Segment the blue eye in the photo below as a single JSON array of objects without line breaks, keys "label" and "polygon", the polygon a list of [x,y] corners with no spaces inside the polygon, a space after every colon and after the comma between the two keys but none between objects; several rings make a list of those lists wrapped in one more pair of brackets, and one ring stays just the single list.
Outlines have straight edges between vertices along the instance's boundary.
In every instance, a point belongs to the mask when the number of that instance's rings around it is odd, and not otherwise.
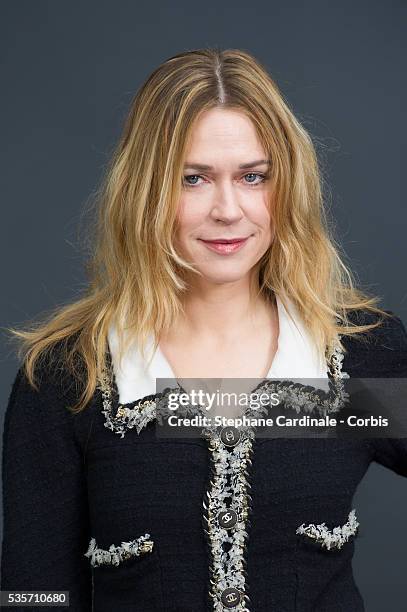
[{"label": "blue eye", "polygon": [[[184,176],[184,182],[188,180],[189,179],[200,178],[202,178],[197,175],[187,175],[189,176]],[[187,186],[192,186],[196,184],[197,183],[188,183],[187,181]]]},{"label": "blue eye", "polygon": [[[257,173],[248,173],[242,178],[253,177],[259,177],[261,180],[255,183],[250,181],[245,183],[246,185],[255,187],[263,183],[267,180],[268,176],[267,174]],[[189,182],[190,179],[197,179],[204,178],[200,175],[185,175],[184,178],[184,186],[195,188],[194,187],[200,185],[196,182]]]},{"label": "blue eye", "polygon": [[258,183],[254,183],[250,182],[247,184],[251,185],[255,185],[260,184],[265,181],[266,177],[266,175],[257,173],[248,173],[250,174],[246,174],[244,178],[246,178],[249,176],[256,177],[260,177],[262,180]]}]

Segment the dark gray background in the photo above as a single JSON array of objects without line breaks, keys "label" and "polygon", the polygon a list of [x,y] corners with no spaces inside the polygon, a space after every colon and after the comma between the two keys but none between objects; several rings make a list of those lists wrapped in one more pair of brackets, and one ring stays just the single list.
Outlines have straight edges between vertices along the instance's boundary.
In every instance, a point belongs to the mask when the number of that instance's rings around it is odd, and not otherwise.
[{"label": "dark gray background", "polygon": [[[397,1],[335,1],[198,2],[74,1],[14,0],[0,3],[1,85],[1,178],[2,234],[0,243],[2,268],[2,326],[23,325],[25,321],[75,297],[86,281],[77,230],[84,204],[97,186],[135,91],[158,64],[180,51],[213,45],[246,49],[264,62],[296,113],[315,140],[329,187],[325,197],[336,221],[337,236],[363,287],[382,297],[381,305],[407,321],[406,264],[406,211],[402,177],[406,159],[401,150],[407,140],[403,110],[406,105],[406,36],[406,2]],[[406,564],[407,481],[374,463],[362,483],[353,502],[361,525],[354,561],[355,577],[369,612],[401,612],[407,609]],[[2,418],[18,363],[9,344],[2,343]]]}]

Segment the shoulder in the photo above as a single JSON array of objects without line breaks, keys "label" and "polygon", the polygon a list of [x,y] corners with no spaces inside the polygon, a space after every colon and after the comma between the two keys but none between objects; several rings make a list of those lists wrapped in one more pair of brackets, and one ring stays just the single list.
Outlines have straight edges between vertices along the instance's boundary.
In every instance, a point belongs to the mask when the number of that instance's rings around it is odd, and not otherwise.
[{"label": "shoulder", "polygon": [[390,317],[383,318],[379,315],[373,312],[366,310],[351,311],[348,318],[354,323],[360,325],[372,324],[381,321],[380,325],[373,329],[363,334],[368,344],[375,346],[382,346],[385,344],[390,344],[392,348],[406,348],[407,344],[407,333],[403,321],[393,312],[389,310],[384,310]]},{"label": "shoulder", "polygon": [[[67,365],[65,359],[67,343],[59,341],[49,350],[39,356],[35,363],[33,374],[35,386],[29,381],[24,362],[19,365],[13,379],[8,404],[8,412],[12,409],[15,414],[29,411],[34,406],[37,413],[49,411],[54,415],[69,413],[67,407],[73,404],[78,398],[78,393],[83,390],[80,383]],[[77,367],[80,362],[76,362]]]},{"label": "shoulder", "polygon": [[59,344],[54,350],[38,361],[34,370],[36,389],[30,382],[25,370],[24,363],[19,366],[12,382],[4,415],[3,438],[3,447],[9,458],[16,452],[21,445],[36,452],[45,452],[46,448],[60,448],[56,452],[62,452],[63,444],[68,452],[75,453],[74,444],[79,443],[78,448],[83,446],[85,440],[97,407],[97,395],[82,412],[75,413],[71,410],[76,404],[82,391],[82,385],[66,366],[63,359],[64,352]]},{"label": "shoulder", "polygon": [[391,316],[383,318],[379,315],[367,310],[349,312],[349,319],[354,323],[360,325],[372,324],[380,321],[380,325],[366,332],[352,336],[342,336],[342,342],[346,350],[345,360],[348,369],[356,368],[357,372],[353,376],[366,377],[402,377],[407,376],[407,333],[403,321],[393,312],[389,310],[384,311]]}]

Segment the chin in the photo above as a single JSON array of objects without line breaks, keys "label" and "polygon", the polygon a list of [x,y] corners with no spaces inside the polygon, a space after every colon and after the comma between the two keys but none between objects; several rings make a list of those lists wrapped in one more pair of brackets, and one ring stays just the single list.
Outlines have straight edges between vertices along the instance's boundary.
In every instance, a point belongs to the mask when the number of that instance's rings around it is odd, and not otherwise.
[{"label": "chin", "polygon": [[221,284],[235,282],[242,280],[246,276],[247,272],[242,270],[233,272],[232,271],[226,272],[215,274],[212,268],[207,274],[205,270],[200,270],[200,271],[204,279],[208,282],[215,284]]}]

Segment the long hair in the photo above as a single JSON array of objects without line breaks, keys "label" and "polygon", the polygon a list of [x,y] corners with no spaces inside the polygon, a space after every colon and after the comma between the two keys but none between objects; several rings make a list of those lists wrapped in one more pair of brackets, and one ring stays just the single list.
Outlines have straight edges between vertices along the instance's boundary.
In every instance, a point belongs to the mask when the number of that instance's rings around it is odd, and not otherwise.
[{"label": "long hair", "polygon": [[[134,97],[123,130],[96,195],[96,212],[91,239],[92,249],[87,266],[89,281],[80,299],[51,311],[44,320],[32,322],[25,330],[7,329],[20,343],[18,354],[24,357],[25,372],[31,385],[37,389],[34,366],[57,345],[64,349],[60,354],[65,366],[84,381],[83,392],[71,411],[79,412],[87,405],[105,368],[109,325],[115,321],[120,333],[120,357],[131,342],[136,341],[143,354],[147,338],[152,335],[156,349],[161,333],[166,332],[183,309],[183,297],[188,290],[185,273],[198,273],[192,264],[182,259],[174,246],[178,202],[181,194],[186,145],[194,124],[203,112],[215,108],[233,109],[245,114],[253,122],[260,140],[272,163],[271,172],[273,221],[275,232],[273,243],[257,265],[258,293],[267,299],[278,294],[285,305],[286,296],[293,302],[320,350],[329,356],[342,336],[360,334],[379,325],[388,314],[377,306],[378,299],[356,288],[354,278],[339,254],[324,205],[322,190],[323,181],[312,139],[296,117],[264,66],[248,52],[236,49],[205,48],[181,53],[168,59],[152,72]],[[350,310],[368,310],[383,316],[368,325],[356,325],[347,317]]]}]

